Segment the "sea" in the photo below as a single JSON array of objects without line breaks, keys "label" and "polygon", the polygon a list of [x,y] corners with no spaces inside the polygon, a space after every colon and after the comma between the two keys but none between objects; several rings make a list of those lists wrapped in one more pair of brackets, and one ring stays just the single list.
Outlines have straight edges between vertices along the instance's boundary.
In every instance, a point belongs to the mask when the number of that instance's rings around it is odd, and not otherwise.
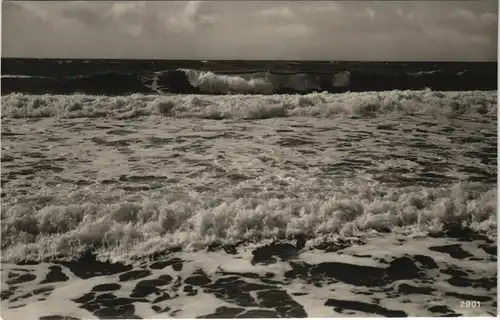
[{"label": "sea", "polygon": [[497,63],[419,62],[102,60],[1,58],[1,318],[6,319],[53,319],[252,318],[459,316],[497,316]]}]

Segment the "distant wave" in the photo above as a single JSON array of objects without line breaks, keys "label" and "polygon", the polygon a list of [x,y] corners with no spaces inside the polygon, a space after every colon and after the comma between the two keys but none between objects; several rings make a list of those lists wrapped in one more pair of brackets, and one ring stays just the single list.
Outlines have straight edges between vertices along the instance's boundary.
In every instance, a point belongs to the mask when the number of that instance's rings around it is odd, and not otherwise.
[{"label": "distant wave", "polygon": [[[19,118],[60,117],[64,118],[101,117],[120,119],[154,115],[185,118],[226,119],[255,119],[296,116],[327,118],[342,116],[377,117],[389,114],[411,115],[416,114],[427,114],[437,116],[483,115],[497,117],[497,91],[440,92],[428,90],[422,91],[393,91],[332,94],[327,92],[302,95],[172,95],[154,95],[134,94],[126,96],[101,96],[80,94],[68,95],[47,95],[11,94],[2,96],[1,103],[2,117]],[[232,77],[218,79],[213,87],[214,80],[206,81],[215,75],[209,74],[194,79],[201,82],[197,84],[215,90],[235,88],[239,90],[255,90],[255,88],[267,88],[265,80],[260,83]]]},{"label": "distant wave", "polygon": [[45,78],[47,77],[38,76],[20,75],[1,75],[0,78],[3,79],[7,79],[11,78],[18,79],[22,79],[39,78]]},{"label": "distant wave", "polygon": [[421,71],[413,73],[407,73],[408,75],[415,76],[419,76],[435,74],[441,72],[443,72],[443,70],[432,70],[430,71]]},{"label": "distant wave", "polygon": [[191,86],[198,88],[204,93],[226,94],[231,93],[271,94],[288,90],[292,92],[302,92],[321,91],[322,85],[327,84],[328,77],[331,77],[331,87],[348,86],[350,74],[349,72],[340,72],[336,74],[321,77],[318,75],[310,75],[306,73],[284,74],[280,74],[272,73],[268,71],[262,72],[239,74],[219,74],[209,71],[201,71],[189,69],[183,69]]},{"label": "distant wave", "polygon": [[2,95],[16,92],[38,94],[68,94],[77,93],[111,95],[123,95],[136,93],[149,94],[292,94],[305,94],[315,92],[342,93],[347,91],[354,92],[398,90],[420,90],[426,88],[442,91],[497,90],[496,73],[487,74],[468,70],[448,72],[437,70],[413,72],[397,72],[389,70],[385,72],[373,72],[360,70],[342,70],[325,72],[252,70],[242,71],[185,69],[175,69],[152,72],[103,72],[70,76],[48,77],[2,76]]}]

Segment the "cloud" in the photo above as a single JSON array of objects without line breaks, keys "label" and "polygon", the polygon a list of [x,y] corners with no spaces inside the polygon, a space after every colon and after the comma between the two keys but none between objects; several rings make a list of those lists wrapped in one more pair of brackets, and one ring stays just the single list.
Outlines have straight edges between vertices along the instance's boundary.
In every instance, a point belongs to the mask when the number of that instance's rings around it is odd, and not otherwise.
[{"label": "cloud", "polygon": [[342,9],[342,3],[340,2],[331,2],[325,1],[327,2],[320,2],[316,3],[313,5],[308,5],[305,1],[306,5],[301,8],[301,10],[305,13],[315,13],[315,14],[319,13],[328,14],[340,12]]},{"label": "cloud", "polygon": [[476,15],[472,12],[459,7],[455,9],[455,11],[445,17],[447,19],[450,21],[459,22],[467,22],[472,23],[476,21]]},{"label": "cloud", "polygon": [[483,35],[494,34],[497,29],[498,17],[496,13],[489,12],[483,13],[475,13],[470,10],[465,9],[461,7],[457,7],[454,11],[444,16],[442,20],[438,23],[433,23],[434,27],[443,29],[463,35]]},{"label": "cloud", "polygon": [[295,15],[294,12],[288,7],[283,7],[285,6],[281,7],[275,7],[264,9],[257,14],[258,16],[266,18],[291,19],[295,19]]},{"label": "cloud", "polygon": [[145,15],[146,11],[146,2],[135,1],[133,2],[127,2],[113,3],[109,10],[108,15],[114,19],[120,19],[128,16],[135,15]]},{"label": "cloud", "polygon": [[43,1],[3,2],[3,53],[9,56],[39,56],[132,57],[226,59],[349,59],[353,60],[374,59],[386,60],[395,59],[454,59],[463,60],[496,59],[498,4],[494,1],[444,1],[344,1],[338,2],[316,1],[136,1],[123,2],[111,1]]},{"label": "cloud", "polygon": [[495,13],[488,12],[481,14],[481,16],[479,18],[480,22],[485,24],[486,25],[497,25],[498,23],[498,15]]},{"label": "cloud", "polygon": [[276,41],[280,41],[281,39],[280,37],[293,39],[297,40],[299,36],[300,37],[304,37],[309,36],[315,33],[315,29],[311,27],[304,24],[287,24],[273,28],[270,32],[276,37]]},{"label": "cloud", "polygon": [[368,19],[374,19],[376,15],[375,11],[373,9],[369,8],[365,8],[366,15],[370,18]]},{"label": "cloud", "polygon": [[141,25],[130,25],[126,27],[125,27],[124,31],[129,35],[133,37],[137,37],[141,35],[143,33],[143,29]]},{"label": "cloud", "polygon": [[184,10],[178,14],[174,15],[169,18],[170,25],[167,25],[167,29],[169,27],[176,32],[194,32],[198,29],[213,25],[218,22],[218,16],[214,13],[208,13],[203,11],[203,7],[206,2],[202,1],[188,1],[184,8]]}]

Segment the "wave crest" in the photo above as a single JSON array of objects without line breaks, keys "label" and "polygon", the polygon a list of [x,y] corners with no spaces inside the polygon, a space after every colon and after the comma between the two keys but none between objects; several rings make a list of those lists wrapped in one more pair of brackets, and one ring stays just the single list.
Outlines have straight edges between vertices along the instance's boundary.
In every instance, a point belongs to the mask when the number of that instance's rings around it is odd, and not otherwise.
[{"label": "wave crest", "polygon": [[[3,117],[20,118],[58,117],[67,118],[94,117],[106,117],[120,119],[154,115],[172,116],[186,118],[236,119],[240,118],[255,119],[274,117],[299,116],[326,118],[342,116],[352,116],[375,117],[390,114],[410,115],[417,114],[426,114],[442,116],[478,115],[496,117],[497,109],[497,97],[494,91],[448,92],[428,91],[401,91],[331,94],[326,92],[303,95],[240,95],[222,96],[200,95],[174,95],[170,96],[133,94],[129,96],[119,96],[115,97],[82,95],[41,95],[9,94],[1,98],[2,103],[1,108]],[[223,84],[227,89],[227,82]]]},{"label": "wave crest", "polygon": [[186,73],[189,82],[193,87],[200,88],[203,92],[219,94],[234,93],[250,93],[257,94],[255,93],[269,94],[273,92],[275,88],[270,78],[270,74],[266,73],[245,77],[241,75],[219,75],[209,71],[201,71],[189,69],[181,70]]},{"label": "wave crest", "polygon": [[[496,189],[489,189],[481,184],[462,183],[447,189],[409,187],[401,189],[385,189],[380,186],[346,186],[346,192],[332,194],[330,198],[317,198],[312,194],[307,198],[266,196],[265,192],[244,198],[226,194],[171,194],[153,198],[148,194],[124,195],[117,193],[81,191],[63,195],[50,194],[51,203],[47,203],[47,195],[37,194],[26,199],[27,203],[10,206],[2,219],[2,259],[10,261],[57,257],[76,258],[91,247],[103,259],[123,260],[142,257],[179,246],[188,249],[202,249],[211,243],[234,243],[260,241],[273,238],[282,238],[302,234],[315,240],[333,235],[350,236],[360,235],[371,230],[396,230],[402,228],[426,233],[440,231],[446,223],[461,222],[468,227],[494,236],[496,232]],[[43,206],[29,204],[36,203],[38,199],[45,199]],[[378,190],[376,194],[368,190]]]}]

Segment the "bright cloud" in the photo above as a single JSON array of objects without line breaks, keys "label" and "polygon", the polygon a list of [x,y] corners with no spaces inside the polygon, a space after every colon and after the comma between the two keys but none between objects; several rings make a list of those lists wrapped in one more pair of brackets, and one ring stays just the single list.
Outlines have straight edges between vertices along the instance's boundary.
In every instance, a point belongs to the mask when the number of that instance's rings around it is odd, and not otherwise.
[{"label": "bright cloud", "polygon": [[258,13],[259,16],[269,18],[277,18],[290,19],[294,19],[295,15],[293,11],[288,7],[274,7],[272,8],[268,8],[263,10],[259,12]]}]

